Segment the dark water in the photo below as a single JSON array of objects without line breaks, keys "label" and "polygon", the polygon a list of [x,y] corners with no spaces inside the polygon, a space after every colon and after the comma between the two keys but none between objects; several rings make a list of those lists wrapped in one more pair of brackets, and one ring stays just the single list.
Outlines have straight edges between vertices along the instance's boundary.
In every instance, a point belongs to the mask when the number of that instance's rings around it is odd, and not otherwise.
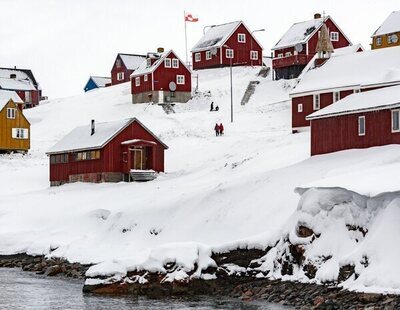
[{"label": "dark water", "polygon": [[45,310],[49,309],[54,310],[64,309],[73,310],[89,309],[100,310],[118,309],[119,310],[136,309],[140,310],[145,309],[199,309],[203,310],[214,309],[235,309],[254,310],[258,309],[275,310],[288,309],[288,308],[263,302],[244,302],[234,299],[227,299],[204,297],[189,300],[175,299],[167,299],[157,300],[142,298],[118,297],[108,297],[88,295],[82,293],[82,282],[60,278],[48,278],[19,270],[15,269],[0,268],[0,310]]}]

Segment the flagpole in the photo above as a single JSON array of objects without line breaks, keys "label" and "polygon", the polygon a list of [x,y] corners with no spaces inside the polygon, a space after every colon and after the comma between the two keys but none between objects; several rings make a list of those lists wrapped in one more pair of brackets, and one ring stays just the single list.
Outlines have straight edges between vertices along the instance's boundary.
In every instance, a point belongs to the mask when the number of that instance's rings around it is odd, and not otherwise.
[{"label": "flagpole", "polygon": [[184,10],[184,18],[185,34],[185,45],[186,61],[187,66],[188,64],[188,59],[187,44],[187,30],[186,23],[187,25],[186,20],[186,13]]}]

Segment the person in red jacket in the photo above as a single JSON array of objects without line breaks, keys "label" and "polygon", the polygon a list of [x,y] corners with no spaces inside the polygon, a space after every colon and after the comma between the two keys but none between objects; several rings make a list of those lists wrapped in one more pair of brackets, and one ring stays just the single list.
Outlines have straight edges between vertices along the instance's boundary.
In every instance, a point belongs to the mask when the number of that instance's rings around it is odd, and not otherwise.
[{"label": "person in red jacket", "polygon": [[217,137],[218,135],[219,137],[220,129],[220,128],[218,124],[216,122],[214,129]]},{"label": "person in red jacket", "polygon": [[223,135],[224,133],[224,127],[222,123],[220,123],[219,126],[219,135]]}]

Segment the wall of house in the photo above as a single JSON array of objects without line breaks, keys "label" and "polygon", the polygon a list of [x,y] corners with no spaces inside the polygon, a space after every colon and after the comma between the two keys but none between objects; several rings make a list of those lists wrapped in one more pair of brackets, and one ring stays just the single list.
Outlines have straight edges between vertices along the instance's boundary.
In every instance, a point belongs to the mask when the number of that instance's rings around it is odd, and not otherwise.
[{"label": "wall of house", "polygon": [[153,76],[150,72],[150,74],[147,74],[147,82],[144,81],[144,75],[138,76],[138,77],[140,80],[140,85],[138,86],[136,86],[136,81],[135,81],[137,77],[132,77],[131,82],[131,92],[132,94],[136,94],[146,92],[151,92],[152,90],[152,82]]},{"label": "wall of house", "polygon": [[[28,91],[30,92],[31,102],[26,102],[25,107],[28,108],[33,107],[38,105],[41,97],[41,90],[31,90],[33,91]],[[16,90],[17,93],[21,99],[25,102],[26,98],[26,94],[25,91]]]},{"label": "wall of house", "polygon": [[[399,39],[398,40],[396,43],[389,43],[388,39],[388,35],[385,35],[373,37],[372,43],[371,46],[372,49],[386,48],[389,47],[400,46],[400,31],[395,33],[393,33],[397,35]],[[382,42],[382,44],[378,45],[377,42],[377,38],[380,37]],[[388,34],[391,35],[393,34]]]},{"label": "wall of house", "polygon": [[[24,116],[21,110],[16,106],[14,102],[9,101],[5,107],[0,111],[0,151],[6,152],[13,151],[20,151],[27,152],[30,148],[30,124]],[[17,139],[12,137],[12,128],[21,128],[28,129],[28,139]],[[7,108],[16,108],[16,119],[7,119]]]},{"label": "wall of house", "polygon": [[85,93],[86,92],[90,90],[98,88],[98,87],[95,82],[91,79],[89,79],[89,80],[85,86],[84,89]]},{"label": "wall of house", "polygon": [[74,156],[72,153],[68,154],[68,163],[50,164],[50,182],[60,181],[64,182],[68,182],[71,175],[75,175],[95,173],[124,173],[123,165],[122,142],[134,139],[141,139],[156,142],[157,144],[155,158],[156,158],[153,169],[158,172],[164,172],[164,148],[159,142],[140,125],[136,122],[134,122],[122,131],[100,151],[100,159],[80,161],[74,161]]},{"label": "wall of house", "polygon": [[[257,42],[249,31],[242,25],[240,25],[227,41],[224,45],[228,46],[234,50],[234,57],[232,60],[232,65],[235,66],[262,66],[262,48]],[[218,53],[216,56],[212,56],[212,60],[206,60],[205,55],[206,51],[201,52],[201,62],[195,62],[194,53],[192,53],[193,67],[194,70],[201,69],[216,67],[221,67],[230,66],[231,59],[226,57],[226,47],[218,48]],[[250,60],[250,50],[258,51],[258,60]],[[242,33],[246,34],[246,42],[242,43],[238,42],[238,33]],[[222,51],[222,60],[221,57],[221,49]]]},{"label": "wall of house", "polygon": [[[116,85],[122,83],[130,81],[130,76],[133,72],[133,70],[128,70],[122,60],[118,54],[111,71],[111,80],[112,85]],[[119,81],[118,82],[117,76],[118,72],[119,74],[120,72],[124,72],[124,79]],[[117,60],[120,59],[121,61],[121,65],[118,69],[117,64]]]},{"label": "wall of house", "polygon": [[[391,133],[391,110],[376,111],[345,115],[334,117],[311,120],[311,155],[321,154],[356,148],[365,148],[390,144],[400,144],[400,133]],[[365,136],[358,136],[358,116],[365,116]]]}]

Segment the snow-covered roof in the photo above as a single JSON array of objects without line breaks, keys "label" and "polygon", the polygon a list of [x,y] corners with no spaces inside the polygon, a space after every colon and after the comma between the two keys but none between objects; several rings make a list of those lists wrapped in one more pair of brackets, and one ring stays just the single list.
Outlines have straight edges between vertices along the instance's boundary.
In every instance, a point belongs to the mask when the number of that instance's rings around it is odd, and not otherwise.
[{"label": "snow-covered roof", "polygon": [[39,89],[39,85],[36,80],[31,70],[27,69],[9,68],[0,68],[0,78],[10,78],[12,74],[13,75],[16,75],[15,79],[18,80],[30,80],[33,85]]},{"label": "snow-covered roof", "polygon": [[4,108],[11,99],[14,103],[24,103],[17,93],[14,91],[4,90],[0,90],[0,111]]},{"label": "snow-covered roof", "polygon": [[400,32],[400,11],[393,11],[383,23],[374,33],[372,37],[388,34],[398,32]]},{"label": "snow-covered roof", "polygon": [[[293,24],[289,29],[277,43],[271,50],[279,49],[300,44],[306,43],[317,30],[322,26],[325,19],[321,18],[314,19],[305,21]],[[327,16],[325,20],[329,18]]]},{"label": "snow-covered roof", "polygon": [[194,52],[212,48],[215,47],[221,47],[231,35],[242,23],[242,21],[237,21],[224,24],[212,26],[195,45],[191,51]]},{"label": "snow-covered roof", "polygon": [[339,101],[307,116],[307,119],[313,119],[329,117],[346,114],[350,114],[373,110],[378,110],[397,107],[400,107],[400,86],[392,86],[374,90],[357,93],[350,95]]},{"label": "snow-covered roof", "polygon": [[7,78],[0,78],[0,87],[1,89],[12,90],[30,91],[36,89],[31,80],[22,80]]},{"label": "snow-covered roof", "polygon": [[92,79],[95,84],[99,87],[105,87],[105,85],[111,83],[111,78],[109,77],[104,77],[94,76],[89,77]]},{"label": "snow-covered roof", "polygon": [[311,69],[305,73],[299,83],[291,93],[292,97],[303,95],[307,93],[322,92],[338,88],[353,87],[366,87],[376,85],[400,83],[400,47],[391,47],[393,48],[379,49],[336,56],[329,59],[322,66]]},{"label": "snow-covered roof", "polygon": [[121,54],[118,54],[128,70],[135,70],[141,65],[144,60],[146,60],[146,56],[144,55],[129,54],[125,54],[119,53]]},{"label": "snow-covered roof", "polygon": [[114,137],[125,128],[134,122],[137,122],[166,148],[169,148],[136,118],[129,118],[131,119],[126,119],[109,122],[95,123],[95,133],[91,136],[91,124],[83,126],[77,127],[74,129],[62,139],[53,146],[46,154],[51,154],[69,152],[84,150],[98,149],[102,148]]}]

